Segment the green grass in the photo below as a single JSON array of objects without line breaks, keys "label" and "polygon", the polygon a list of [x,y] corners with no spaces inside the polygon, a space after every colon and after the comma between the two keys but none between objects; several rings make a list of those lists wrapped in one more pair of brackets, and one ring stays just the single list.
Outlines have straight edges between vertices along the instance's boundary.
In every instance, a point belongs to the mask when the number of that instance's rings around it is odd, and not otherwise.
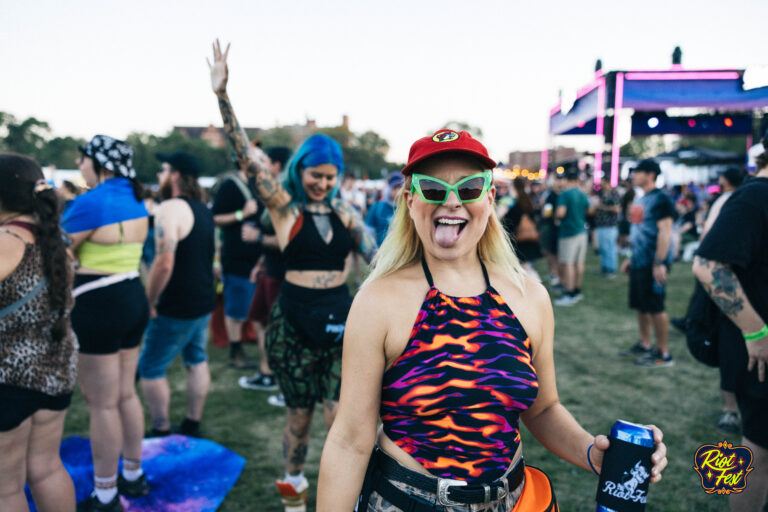
[{"label": "green grass", "polygon": [[[651,486],[647,511],[713,511],[727,509],[727,498],[705,494],[699,484],[699,477],[693,469],[693,456],[699,445],[720,442],[725,437],[714,427],[720,411],[719,376],[718,371],[698,363],[688,354],[683,337],[674,330],[670,332],[670,346],[676,363],[674,367],[655,369],[639,367],[618,355],[619,350],[633,344],[637,338],[635,314],[627,308],[627,278],[623,276],[611,281],[596,276],[598,260],[590,255],[583,288],[586,299],[572,308],[556,308],[555,360],[561,401],[587,430],[593,433],[607,433],[615,419],[657,424],[664,432],[670,462],[661,482]],[[204,415],[203,428],[207,437],[228,447],[248,459],[242,475],[220,508],[222,512],[245,511],[281,512],[282,508],[273,481],[283,475],[281,439],[285,421],[284,410],[266,404],[268,393],[240,390],[236,381],[242,373],[226,368],[226,350],[211,347],[210,351],[212,386]],[[545,470],[552,479],[562,512],[594,510],[597,478],[588,472],[564,462],[544,448],[523,428],[526,462]],[[672,316],[681,316],[685,311],[693,280],[689,264],[680,263],[673,268],[668,287],[668,310]],[[306,473],[311,484],[310,507],[313,511],[319,461],[325,432],[322,423],[322,410],[318,408],[313,427]],[[88,414],[81,395],[76,393],[66,422],[65,435],[88,436]],[[183,418],[185,405],[183,369],[177,361],[169,372],[172,388],[172,421],[177,423]],[[729,436],[728,440],[735,443],[741,436]]]}]

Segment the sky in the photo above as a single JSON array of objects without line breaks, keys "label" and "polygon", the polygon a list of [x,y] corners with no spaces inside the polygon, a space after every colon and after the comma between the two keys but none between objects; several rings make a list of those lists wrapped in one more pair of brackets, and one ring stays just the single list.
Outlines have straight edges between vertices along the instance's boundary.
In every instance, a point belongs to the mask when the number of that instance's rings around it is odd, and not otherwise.
[{"label": "sky", "polygon": [[576,89],[592,80],[595,60],[601,57],[604,69],[667,69],[675,46],[681,46],[685,68],[739,68],[766,64],[764,20],[768,18],[768,0],[701,0],[587,1],[396,0],[264,1],[180,1],[0,0],[0,110],[22,118],[33,116],[50,124],[54,136],[70,135],[87,138],[99,132],[122,138],[135,131],[164,135],[174,126],[221,124],[206,65],[214,38],[231,43],[229,95],[241,125],[265,128],[314,120],[321,126],[336,126],[348,114],[353,132],[376,131],[390,143],[389,161],[406,162],[410,144],[454,119],[480,128],[492,158],[504,161],[513,150],[541,150],[546,144],[584,145],[570,138],[547,139],[548,110],[557,103],[558,90]]}]

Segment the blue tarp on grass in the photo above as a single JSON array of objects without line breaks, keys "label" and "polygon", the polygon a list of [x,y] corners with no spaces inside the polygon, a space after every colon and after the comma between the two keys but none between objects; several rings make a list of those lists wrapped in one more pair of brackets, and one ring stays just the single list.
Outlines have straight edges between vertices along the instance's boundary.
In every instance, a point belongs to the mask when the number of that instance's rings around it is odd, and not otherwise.
[{"label": "blue tarp on grass", "polygon": [[[245,458],[212,441],[177,435],[146,439],[143,442],[143,467],[152,490],[147,496],[130,499],[120,496],[126,512],[212,512],[218,508],[239,477],[245,464]],[[63,440],[60,451],[62,460],[74,483],[77,502],[86,499],[93,489],[93,466],[89,440],[81,437],[69,437]],[[36,511],[27,488],[27,495],[31,511]]]}]

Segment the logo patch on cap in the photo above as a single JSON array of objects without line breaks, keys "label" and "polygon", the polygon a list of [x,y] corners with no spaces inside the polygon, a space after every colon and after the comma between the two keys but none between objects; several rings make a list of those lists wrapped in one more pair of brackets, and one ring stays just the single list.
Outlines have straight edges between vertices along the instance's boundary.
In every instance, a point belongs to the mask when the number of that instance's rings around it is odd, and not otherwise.
[{"label": "logo patch on cap", "polygon": [[434,134],[432,140],[439,143],[442,142],[451,142],[456,140],[459,138],[459,134],[457,132],[450,130],[444,130]]}]

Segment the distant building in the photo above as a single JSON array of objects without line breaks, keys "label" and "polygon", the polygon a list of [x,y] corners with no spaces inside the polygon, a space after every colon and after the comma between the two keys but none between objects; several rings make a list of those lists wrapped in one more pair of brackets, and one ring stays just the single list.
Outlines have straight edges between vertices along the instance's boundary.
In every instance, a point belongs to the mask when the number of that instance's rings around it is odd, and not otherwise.
[{"label": "distant building", "polygon": [[[192,139],[199,139],[207,141],[210,145],[216,148],[225,147],[228,143],[226,134],[223,128],[215,126],[211,124],[206,127],[192,126],[174,126],[172,130],[178,132],[186,137]],[[246,127],[245,130],[248,136],[252,140],[256,140],[262,138],[266,132],[276,129],[287,130],[291,135],[296,146],[317,130],[316,120],[308,119],[304,125],[297,124],[265,129],[256,127]],[[342,118],[342,126],[349,128],[349,116],[345,114]]]}]

